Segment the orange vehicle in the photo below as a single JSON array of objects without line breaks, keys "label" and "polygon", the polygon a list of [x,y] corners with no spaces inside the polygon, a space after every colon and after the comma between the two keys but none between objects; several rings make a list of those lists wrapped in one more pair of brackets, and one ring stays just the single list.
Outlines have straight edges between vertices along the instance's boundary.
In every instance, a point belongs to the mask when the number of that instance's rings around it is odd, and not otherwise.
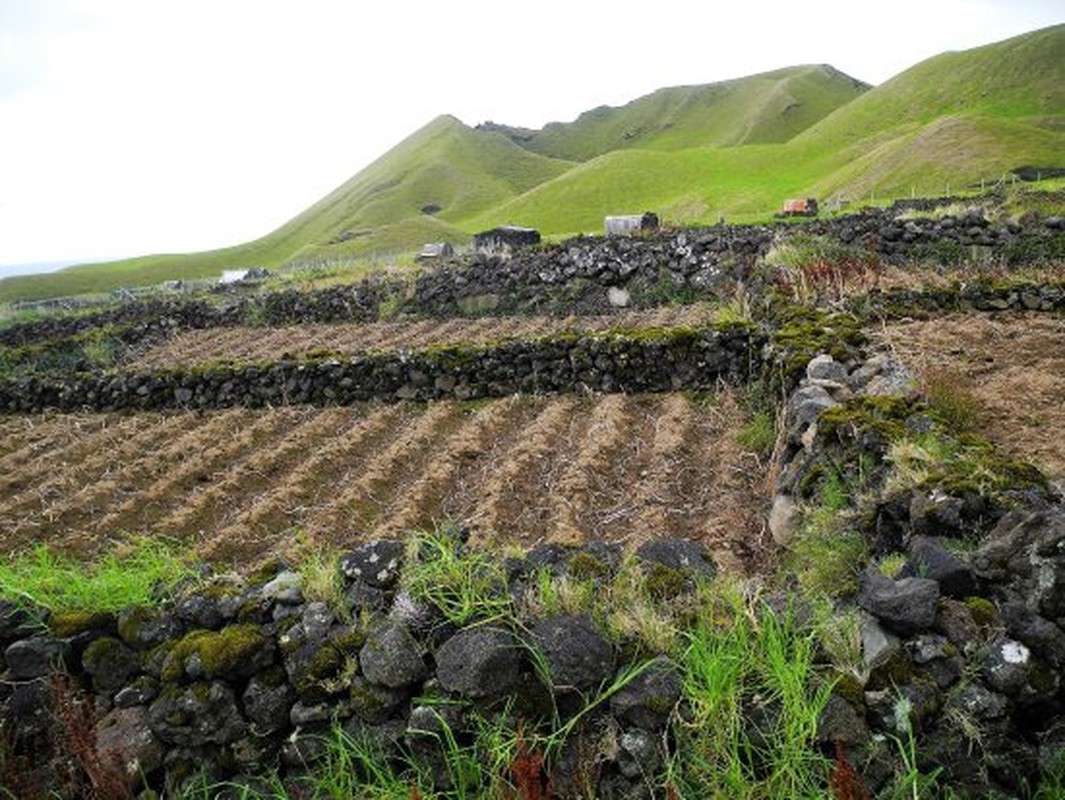
[{"label": "orange vehicle", "polygon": [[782,216],[786,217],[795,216],[803,216],[812,217],[818,215],[818,204],[816,198],[806,198],[804,199],[789,199],[784,202]]}]

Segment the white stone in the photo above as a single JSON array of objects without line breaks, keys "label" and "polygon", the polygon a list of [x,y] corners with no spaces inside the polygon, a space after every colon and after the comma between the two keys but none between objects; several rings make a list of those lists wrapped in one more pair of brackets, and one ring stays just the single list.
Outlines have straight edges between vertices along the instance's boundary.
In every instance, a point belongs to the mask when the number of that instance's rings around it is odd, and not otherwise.
[{"label": "white stone", "polygon": [[610,286],[607,291],[607,298],[610,305],[616,308],[624,308],[629,306],[631,302],[631,295],[625,288]]},{"label": "white stone", "polygon": [[784,494],[777,494],[774,498],[768,521],[770,532],[775,542],[782,546],[786,545],[793,537],[798,524],[800,510],[793,498]]},{"label": "white stone", "polygon": [[1028,662],[1030,655],[1029,649],[1024,645],[1019,642],[1011,640],[1006,640],[1001,646],[1002,659],[1009,664],[1024,664]]}]

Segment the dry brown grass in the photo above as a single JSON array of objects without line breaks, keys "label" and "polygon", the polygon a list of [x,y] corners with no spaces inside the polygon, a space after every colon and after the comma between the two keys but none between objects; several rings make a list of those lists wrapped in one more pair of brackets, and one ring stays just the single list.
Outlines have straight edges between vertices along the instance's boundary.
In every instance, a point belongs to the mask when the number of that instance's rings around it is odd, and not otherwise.
[{"label": "dry brown grass", "polygon": [[976,401],[978,408],[974,415],[976,430],[999,445],[1014,457],[1032,460],[1056,480],[1065,479],[1065,350],[1065,317],[1045,314],[1012,312],[996,314],[957,314],[926,321],[905,320],[888,324],[875,331],[873,337],[922,376],[934,376],[954,375]]},{"label": "dry brown grass", "polygon": [[714,305],[702,303],[687,306],[667,307],[590,317],[489,317],[476,319],[428,320],[358,324],[312,324],[274,328],[216,328],[184,332],[139,356],[130,366],[144,369],[196,364],[212,361],[259,361],[321,353],[341,355],[454,343],[485,343],[508,339],[525,338],[571,330],[590,332],[629,327],[639,328],[701,325],[710,322],[714,315]]},{"label": "dry brown grass", "polygon": [[[0,553],[43,540],[61,545],[68,552],[90,555],[129,530],[185,540],[209,560],[247,565],[272,553],[290,554],[296,530],[315,543],[339,547],[446,521],[470,527],[474,541],[486,546],[531,545],[544,540],[576,542],[599,538],[635,545],[650,536],[686,536],[705,543],[732,568],[745,572],[757,567],[760,526],[757,466],[734,440],[747,419],[745,409],[730,389],[702,401],[682,395],[514,397],[474,404],[450,402],[322,409],[298,408],[194,413],[37,417],[5,421],[11,454],[47,441],[39,459],[22,467],[45,479],[48,492],[10,492],[0,497]],[[122,430],[108,448],[71,460],[75,429],[89,431],[88,438]]]}]

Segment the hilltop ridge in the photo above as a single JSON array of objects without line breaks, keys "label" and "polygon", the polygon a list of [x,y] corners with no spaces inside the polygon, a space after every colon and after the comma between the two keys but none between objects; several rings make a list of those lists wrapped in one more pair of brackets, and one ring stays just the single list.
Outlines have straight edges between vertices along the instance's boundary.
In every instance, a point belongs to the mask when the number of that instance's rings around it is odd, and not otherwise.
[{"label": "hilltop ridge", "polygon": [[280,228],[252,242],[210,252],[146,257],[0,281],[0,300],[53,296],[219,274],[223,268],[311,265],[416,252],[424,242],[442,240],[463,246],[477,230],[512,222],[536,227],[551,237],[599,231],[604,215],[654,209],[668,225],[764,220],[789,196],[812,196],[836,201],[870,204],[896,197],[935,196],[1006,177],[1021,167],[1065,168],[1065,25],[1058,25],[965,51],[944,53],[928,59],[873,88],[825,64],[802,65],[711,84],[663,88],[616,108],[604,106],[585,112],[572,122],[554,122],[535,130],[488,122],[472,127],[448,114],[435,118]]}]

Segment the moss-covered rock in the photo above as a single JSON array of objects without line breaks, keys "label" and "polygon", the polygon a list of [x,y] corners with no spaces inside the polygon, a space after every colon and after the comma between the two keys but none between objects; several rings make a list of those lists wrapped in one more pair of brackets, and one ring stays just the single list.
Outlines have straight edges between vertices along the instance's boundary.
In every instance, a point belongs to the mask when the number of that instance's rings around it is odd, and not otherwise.
[{"label": "moss-covered rock", "polygon": [[82,655],[82,666],[92,678],[95,691],[106,693],[120,690],[140,669],[139,658],[133,650],[121,641],[112,637],[101,637],[91,642]]},{"label": "moss-covered rock", "polygon": [[273,639],[265,635],[258,626],[250,624],[234,624],[217,631],[196,630],[189,633],[171,648],[163,664],[161,676],[164,681],[179,681],[186,677],[191,679],[247,677],[273,663],[276,648]]},{"label": "moss-covered rock", "polygon": [[113,614],[80,609],[62,610],[53,612],[48,621],[49,627],[53,635],[59,638],[67,638],[95,631],[109,631],[115,628],[116,621]]}]

